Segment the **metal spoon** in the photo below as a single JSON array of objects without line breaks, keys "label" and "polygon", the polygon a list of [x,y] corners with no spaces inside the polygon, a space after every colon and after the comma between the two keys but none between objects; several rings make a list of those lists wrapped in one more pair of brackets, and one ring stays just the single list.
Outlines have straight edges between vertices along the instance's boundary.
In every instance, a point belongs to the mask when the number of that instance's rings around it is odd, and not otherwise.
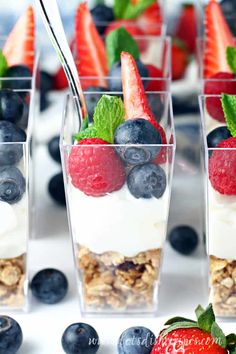
[{"label": "metal spoon", "polygon": [[87,113],[86,105],[77,70],[72,53],[71,52],[64,30],[58,6],[56,0],[37,0],[40,6],[42,19],[51,41],[57,53],[64,70],[67,77],[68,81],[72,94],[74,98],[76,107],[80,121],[80,128],[82,124],[82,117]]}]

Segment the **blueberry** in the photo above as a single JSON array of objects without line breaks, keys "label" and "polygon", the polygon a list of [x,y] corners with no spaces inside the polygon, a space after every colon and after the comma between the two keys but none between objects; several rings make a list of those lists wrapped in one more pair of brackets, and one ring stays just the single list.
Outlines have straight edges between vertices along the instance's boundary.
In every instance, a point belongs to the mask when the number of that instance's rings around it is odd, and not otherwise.
[{"label": "blueberry", "polygon": [[22,117],[24,112],[24,108],[25,104],[21,97],[15,92],[11,90],[5,90],[7,89],[3,90],[0,90],[0,120],[5,120],[14,123],[16,123],[21,120]]},{"label": "blueberry", "polygon": [[20,326],[17,321],[10,317],[1,315],[0,318],[0,354],[13,354],[17,353],[17,352],[21,346],[23,341],[23,334]]},{"label": "blueberry", "polygon": [[147,96],[150,109],[151,109],[157,122],[160,122],[161,119],[164,111],[164,105],[162,101],[158,95],[152,94],[148,94]]},{"label": "blueberry", "polygon": [[55,269],[47,268],[49,269],[44,269],[38,272],[33,278],[31,284],[31,289],[34,296],[41,302],[48,304],[55,304],[59,302],[64,298],[67,293],[68,289],[68,282],[66,276],[60,271]]},{"label": "blueberry", "polygon": [[41,91],[40,96],[40,112],[44,112],[50,105],[50,102],[49,102],[47,93],[42,93]]},{"label": "blueberry", "polygon": [[[108,84],[109,82],[109,87],[110,91],[115,92],[122,92],[121,72],[121,62],[116,62],[118,63],[113,64],[109,72],[109,79]],[[147,68],[146,67],[140,60],[136,60],[136,64],[141,78],[147,78],[149,77],[149,73]],[[146,88],[148,84],[148,80],[146,80],[142,79],[143,84],[145,88]]]},{"label": "blueberry", "polygon": [[24,105],[24,111],[21,119],[17,124],[17,126],[21,128],[22,129],[26,129],[28,125],[29,115],[29,106],[26,102]]},{"label": "blueberry", "polygon": [[11,204],[17,203],[22,197],[25,191],[26,186],[25,179],[19,169],[13,166],[9,166],[11,167],[0,167],[0,200],[8,203]]},{"label": "blueberry", "polygon": [[227,139],[231,137],[231,133],[230,132],[226,126],[222,126],[215,129],[208,134],[207,139],[208,148],[214,148],[223,140]]},{"label": "blueberry", "polygon": [[149,163],[144,165],[136,166],[130,170],[127,179],[127,183],[130,193],[136,198],[143,198],[148,199],[153,197],[160,198],[164,193],[166,189],[166,175],[163,169],[159,165]]},{"label": "blueberry", "polygon": [[85,98],[87,110],[88,111],[89,121],[92,122],[93,120],[93,118],[94,110],[97,105],[97,104],[101,97],[101,94],[97,93],[98,92],[102,92],[100,93],[106,92],[109,90],[103,87],[90,87],[86,89],[86,93],[88,92],[92,92],[88,94],[85,94]]},{"label": "blueberry", "polygon": [[53,90],[54,84],[53,80],[53,76],[47,72],[42,70],[41,72],[40,70],[40,92],[44,92],[45,93]]},{"label": "blueberry", "polygon": [[[0,121],[0,162],[0,166],[5,165],[11,165],[16,163],[22,158],[23,154],[23,149],[22,144],[18,144],[16,143],[21,143],[25,141],[26,139],[26,135],[24,131],[10,122],[4,121]],[[8,143],[13,143],[11,144],[1,144],[5,142]]]},{"label": "blueberry", "polygon": [[97,333],[95,329],[91,326],[87,324],[83,323],[76,323],[69,326],[64,332],[62,336],[62,340],[61,341],[63,349],[67,354],[94,354],[98,351],[99,347],[99,338]]},{"label": "blueberry", "polygon": [[[125,162],[133,165],[138,164],[142,164],[150,161],[154,159],[160,151],[160,146],[154,146],[162,142],[160,134],[156,128],[150,123],[147,120],[140,118],[141,119],[129,120],[119,126],[116,131],[114,137],[114,143],[121,145],[134,145],[141,144],[145,146],[117,146],[116,149],[117,152]],[[151,144],[153,146],[147,146]]]},{"label": "blueberry", "polygon": [[56,174],[58,175],[53,176],[49,182],[48,189],[49,193],[53,200],[59,204],[60,205],[65,206],[66,204],[65,197],[65,193],[64,186],[63,177],[62,173]]},{"label": "blueberry", "polygon": [[[32,75],[30,70],[27,66],[23,65],[14,65],[16,66],[11,66],[8,70],[6,74],[6,77],[13,78],[27,78],[24,80],[25,79],[15,80],[7,80],[3,81],[3,87],[6,88],[21,90],[29,90],[31,87],[31,79]],[[23,95],[26,93],[20,93]]]},{"label": "blueberry", "polygon": [[182,254],[187,255],[191,254],[196,248],[199,242],[197,233],[196,232],[192,227],[184,225],[183,225],[176,227],[170,232],[168,237],[171,245],[175,250]]},{"label": "blueberry", "polygon": [[114,15],[113,10],[112,8],[102,4],[99,4],[92,9],[91,12],[93,19],[98,31],[101,35],[105,33],[106,27],[105,23],[108,23],[113,21],[114,19]]},{"label": "blueberry", "polygon": [[48,149],[49,153],[53,160],[59,163],[61,163],[60,148],[59,149],[60,136],[55,136],[49,141],[48,145]]},{"label": "blueberry", "polygon": [[154,345],[156,340],[155,336],[152,331],[144,327],[131,327],[123,332],[120,337],[118,343],[118,353],[121,354],[150,354]]}]

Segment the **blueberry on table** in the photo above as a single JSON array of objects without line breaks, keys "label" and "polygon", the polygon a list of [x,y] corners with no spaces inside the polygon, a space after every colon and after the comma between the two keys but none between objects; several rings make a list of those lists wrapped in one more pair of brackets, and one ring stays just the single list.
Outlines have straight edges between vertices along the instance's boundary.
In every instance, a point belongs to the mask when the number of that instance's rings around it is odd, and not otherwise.
[{"label": "blueberry on table", "polygon": [[[23,155],[23,149],[22,144],[18,144],[16,143],[21,143],[26,141],[26,136],[25,132],[14,124],[10,122],[6,121],[0,121],[0,162],[0,166],[7,165],[11,165],[16,163],[19,162]],[[11,144],[1,144],[2,143],[13,143]]]},{"label": "blueberry on table", "polygon": [[154,345],[156,340],[155,336],[152,331],[144,327],[131,327],[124,331],[121,335],[118,342],[118,353],[121,354],[150,354]]},{"label": "blueberry on table", "polygon": [[164,170],[158,165],[150,163],[140,165],[133,167],[129,173],[127,178],[127,182],[128,188],[131,194],[136,198],[142,198],[149,199],[153,197],[157,198],[161,198],[164,193],[166,189],[166,175]]},{"label": "blueberry on table", "polygon": [[5,167],[0,167],[0,200],[8,203],[11,204],[17,203],[22,197],[25,191],[26,187],[25,179],[19,169],[13,166],[9,166]]},{"label": "blueberry on table", "polygon": [[54,176],[53,176],[49,182],[48,189],[49,193],[53,200],[59,204],[60,205],[64,206],[66,205],[65,194],[64,186],[63,175],[64,174],[60,173]]},{"label": "blueberry on table", "polygon": [[[87,111],[88,113],[89,121],[92,122],[93,120],[93,116],[95,108],[96,107],[99,100],[100,100],[101,96],[102,93],[105,92],[110,91],[106,88],[102,87],[90,87],[86,89],[86,91],[85,98]],[[100,94],[96,92],[101,92],[101,94]],[[88,94],[86,93],[89,92]]]},{"label": "blueberry on table", "polygon": [[[3,87],[6,88],[22,90],[29,90],[31,87],[31,80],[32,74],[30,70],[27,66],[23,65],[14,65],[9,68],[5,76],[10,78],[12,79],[16,78],[16,80],[4,80],[2,84]],[[24,96],[25,92],[20,94]],[[23,78],[21,79],[19,81],[19,78]]]},{"label": "blueberry on table", "polygon": [[104,34],[104,33],[106,29],[105,23],[108,23],[113,21],[114,19],[114,15],[113,10],[112,8],[102,4],[98,4],[98,5],[94,7],[91,11],[91,12],[93,19],[98,31],[101,35]]},{"label": "blueberry on table", "polygon": [[23,336],[21,328],[17,321],[16,321],[12,318],[7,316],[1,315],[0,318],[0,354],[13,354],[17,353],[17,352],[21,346],[23,341]]},{"label": "blueberry on table", "polygon": [[68,282],[66,276],[60,271],[52,268],[48,268],[40,271],[33,277],[31,284],[31,290],[33,295],[41,302],[47,304],[55,304],[59,302],[64,298],[67,293],[68,289]]},{"label": "blueberry on table", "polygon": [[76,323],[69,326],[65,331],[62,336],[62,340],[61,341],[63,349],[67,354],[94,354],[98,351],[99,347],[99,338],[97,333],[95,329],[91,326],[85,323]]},{"label": "blueberry on table", "polygon": [[59,163],[61,163],[60,149],[59,146],[60,138],[59,136],[55,136],[49,141],[48,145],[48,149],[49,153],[53,160]]},{"label": "blueberry on table", "polygon": [[[109,82],[109,88],[111,92],[122,92],[121,72],[121,62],[116,62],[118,63],[113,64],[109,72],[109,79],[108,84]],[[147,68],[140,60],[136,60],[136,64],[141,78],[147,78],[149,77],[149,73]],[[143,84],[145,88],[148,84],[148,80],[142,79]]]},{"label": "blueberry on table", "polygon": [[230,132],[226,126],[222,126],[215,129],[208,134],[207,139],[208,148],[215,148],[221,141],[229,138],[232,136]]},{"label": "blueberry on table", "polygon": [[24,103],[23,99],[17,94],[18,93],[8,89],[3,89],[5,90],[0,90],[0,120],[3,120],[8,121],[12,123],[16,123],[20,121],[22,118],[24,111],[25,101]]},{"label": "blueberry on table", "polygon": [[178,226],[171,230],[168,237],[171,245],[176,251],[184,255],[188,255],[192,253],[197,247],[199,242],[198,236],[196,232],[192,227],[185,225],[180,225],[182,226]]},{"label": "blueberry on table", "polygon": [[145,119],[139,118],[140,119],[128,120],[120,125],[117,129],[114,136],[114,143],[121,145],[128,145],[126,146],[117,146],[116,151],[125,162],[133,165],[138,164],[142,164],[148,162],[152,160],[157,156],[160,151],[160,146],[154,146],[162,143],[161,135],[155,127]]}]

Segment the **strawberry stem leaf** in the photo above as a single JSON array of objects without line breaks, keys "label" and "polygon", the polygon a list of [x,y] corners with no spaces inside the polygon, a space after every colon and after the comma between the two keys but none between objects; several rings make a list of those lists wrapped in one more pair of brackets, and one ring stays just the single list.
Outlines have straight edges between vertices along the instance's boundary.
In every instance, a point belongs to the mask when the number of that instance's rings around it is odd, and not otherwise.
[{"label": "strawberry stem leaf", "polygon": [[199,328],[203,330],[211,333],[211,329],[213,324],[215,321],[215,317],[213,309],[212,304],[209,304],[209,305],[203,313],[199,316],[198,320],[198,324]]},{"label": "strawberry stem leaf", "polygon": [[200,316],[201,315],[203,314],[205,310],[204,309],[201,305],[197,305],[199,306],[195,309],[195,313],[197,318],[197,320]]},{"label": "strawberry stem leaf", "polygon": [[221,328],[220,328],[216,322],[213,322],[211,329],[211,334],[213,337],[216,343],[223,348],[226,348],[227,344],[227,341],[226,337],[223,332]]},{"label": "strawberry stem leaf", "polygon": [[187,322],[183,321],[185,322],[178,322],[173,324],[166,329],[161,333],[161,337],[164,337],[171,332],[176,330],[179,329],[194,328],[198,328],[198,324],[196,322],[190,321],[191,322],[185,321]]},{"label": "strawberry stem leaf", "polygon": [[193,320],[182,317],[175,317],[170,319],[164,324],[166,325],[170,325],[180,322],[189,322],[196,323],[196,321],[193,321]]},{"label": "strawberry stem leaf", "polygon": [[231,69],[233,73],[236,73],[236,48],[234,47],[227,47],[226,52],[226,56],[228,64]]}]

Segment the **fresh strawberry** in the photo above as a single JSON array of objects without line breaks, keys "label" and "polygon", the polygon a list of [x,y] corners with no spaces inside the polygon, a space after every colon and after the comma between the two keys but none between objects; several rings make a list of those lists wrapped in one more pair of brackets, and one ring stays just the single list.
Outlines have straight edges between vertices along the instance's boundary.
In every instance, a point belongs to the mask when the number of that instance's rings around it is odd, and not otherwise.
[{"label": "fresh strawberry", "polygon": [[185,43],[190,53],[194,53],[196,48],[197,30],[197,18],[195,8],[196,7],[192,4],[183,4],[182,10],[181,13],[176,29],[175,33],[175,37],[176,37],[181,40]]},{"label": "fresh strawberry", "polygon": [[[230,73],[225,73],[221,72],[216,74],[207,80],[205,82],[204,93],[207,95],[220,95],[223,93],[232,94],[236,95],[236,79],[234,74]],[[224,114],[221,103],[221,99],[218,97],[206,97],[206,107],[208,112],[211,117],[221,122],[225,122]]]},{"label": "fresh strawberry", "polygon": [[79,144],[72,147],[69,158],[69,173],[71,177],[72,183],[75,187],[79,189],[87,195],[95,197],[99,197],[120,189],[124,185],[126,176],[124,166],[117,154],[112,146],[106,146],[110,144],[101,139],[93,138],[87,138],[80,141]]},{"label": "fresh strawberry", "polygon": [[17,64],[22,64],[28,66],[33,72],[35,53],[35,19],[33,7],[29,6],[25,13],[23,14],[15,25],[8,37],[4,46],[3,51],[8,63],[8,66],[19,65]]},{"label": "fresh strawberry", "polygon": [[188,65],[188,58],[189,54],[184,42],[175,39],[172,44],[172,76],[173,80],[177,80],[182,78],[185,75],[186,69]]},{"label": "fresh strawberry", "polygon": [[214,75],[219,72],[232,72],[227,62],[226,54],[226,50],[228,46],[234,47],[235,43],[234,38],[226,21],[224,17],[223,13],[219,4],[216,0],[210,0],[209,4],[206,6],[205,15],[205,41],[204,64],[204,77],[208,78]]},{"label": "fresh strawberry", "polygon": [[134,20],[115,20],[117,21],[113,21],[107,28],[105,32],[105,35],[107,35],[112,31],[118,28],[123,27],[125,28],[127,32],[129,32],[131,36],[139,36],[144,34],[144,32],[139,28]]},{"label": "fresh strawberry", "polygon": [[91,86],[95,86],[106,87],[107,85],[105,78],[108,74],[108,69],[106,53],[105,46],[96,28],[89,10],[87,4],[83,2],[79,6],[76,16],[76,22],[75,37],[77,54],[78,64],[78,72],[81,77],[92,77],[91,79],[87,79],[82,81],[82,85],[84,89],[85,89]]},{"label": "fresh strawberry", "polygon": [[55,73],[53,77],[54,89],[57,90],[62,90],[68,88],[68,81],[64,71],[63,67],[60,67],[56,73]]},{"label": "fresh strawberry", "polygon": [[[149,91],[165,91],[166,89],[166,84],[162,70],[151,64],[147,64],[146,66],[147,70],[148,68],[149,78],[155,78],[156,80],[148,80],[148,84],[146,90]],[[157,80],[158,78],[160,80]]]},{"label": "fresh strawberry", "polygon": [[167,327],[161,332],[150,354],[176,354],[180,353],[191,354],[227,354],[228,350],[225,336],[215,321],[215,316],[211,305],[209,305],[205,311],[200,305],[196,310],[197,322],[180,317],[176,317],[170,320],[166,323]]},{"label": "fresh strawberry", "polygon": [[146,35],[160,35],[163,22],[163,20],[161,8],[157,1],[142,13],[137,20],[137,23]]},{"label": "fresh strawberry", "polygon": [[[131,119],[142,118],[147,120],[154,125],[161,135],[163,144],[166,144],[166,138],[164,130],[156,120],[149,106],[148,102],[142,82],[137,68],[136,63],[132,55],[126,52],[122,52],[121,55],[122,77],[122,81],[124,101],[126,120]],[[162,148],[158,158],[159,163],[164,163],[166,159],[166,149]]]},{"label": "fresh strawberry", "polygon": [[[236,137],[232,137],[227,139],[220,142],[217,146],[218,150],[214,150],[211,157],[209,161],[209,178],[214,189],[222,194],[229,195],[236,195],[236,150],[231,149],[236,149]],[[226,150],[230,148],[231,150]]]}]

